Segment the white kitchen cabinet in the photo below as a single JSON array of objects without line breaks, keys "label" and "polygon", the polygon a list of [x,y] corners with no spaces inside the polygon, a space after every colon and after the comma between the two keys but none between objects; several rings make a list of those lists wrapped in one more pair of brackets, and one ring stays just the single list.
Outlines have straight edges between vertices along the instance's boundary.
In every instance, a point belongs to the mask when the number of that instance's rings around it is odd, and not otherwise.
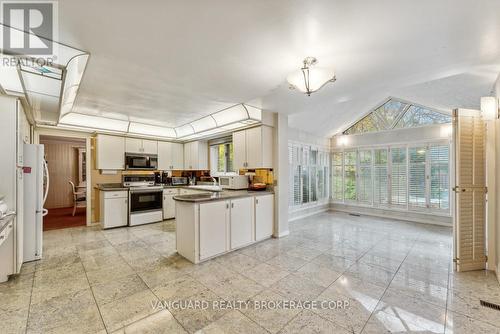
[{"label": "white kitchen cabinet", "polygon": [[261,126],[239,131],[233,133],[234,165],[236,169],[261,168],[272,168],[273,152],[273,143],[272,128],[267,126]]},{"label": "white kitchen cabinet", "polygon": [[173,199],[174,195],[175,196],[179,193],[179,189],[164,189],[163,192],[163,219],[171,219],[175,217],[175,202]]},{"label": "white kitchen cabinet", "polygon": [[157,141],[141,139],[133,138],[126,138],[125,143],[125,150],[127,153],[150,154],[158,154],[158,143]]},{"label": "white kitchen cabinet", "polygon": [[180,170],[184,169],[184,146],[183,144],[168,142],[163,142],[159,141],[158,144],[158,170]]},{"label": "white kitchen cabinet", "polygon": [[205,141],[193,141],[195,142],[184,143],[184,169],[189,170],[208,170],[208,143]]},{"label": "white kitchen cabinet", "polygon": [[124,191],[101,191],[100,196],[100,220],[102,225],[104,229],[128,225],[128,191],[122,190]]},{"label": "white kitchen cabinet", "polygon": [[252,197],[246,197],[244,198],[234,199],[230,201],[230,239],[231,249],[239,248],[247,245],[253,242],[253,224],[254,212],[253,208],[254,202]]},{"label": "white kitchen cabinet", "polygon": [[271,237],[273,235],[274,227],[274,195],[270,194],[270,195],[255,196],[255,240],[258,241]]},{"label": "white kitchen cabinet", "polygon": [[105,170],[121,170],[125,169],[125,138],[116,136],[104,135],[99,134],[96,138],[96,169]]},{"label": "white kitchen cabinet", "polygon": [[214,202],[203,203],[199,205],[199,258],[202,260],[224,253],[228,250],[227,240],[229,205],[229,201],[218,201]]}]

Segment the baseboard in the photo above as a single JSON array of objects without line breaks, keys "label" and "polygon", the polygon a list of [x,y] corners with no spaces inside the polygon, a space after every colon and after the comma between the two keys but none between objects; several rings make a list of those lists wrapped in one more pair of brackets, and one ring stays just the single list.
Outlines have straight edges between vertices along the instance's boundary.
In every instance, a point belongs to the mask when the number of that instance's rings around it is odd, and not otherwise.
[{"label": "baseboard", "polygon": [[326,207],[310,212],[294,217],[290,219],[289,218],[289,222],[293,222],[294,221],[312,216],[320,213],[329,211],[330,209],[329,207]]},{"label": "baseboard", "polygon": [[369,216],[383,218],[388,219],[405,221],[424,224],[431,225],[435,225],[447,227],[452,227],[452,224],[436,221],[430,221],[422,218],[412,217],[407,217],[403,215],[389,215],[381,213],[375,212],[369,212],[359,211],[355,209],[336,207],[330,207],[329,211],[334,211],[347,213],[351,213],[358,214],[362,216]]},{"label": "baseboard", "polygon": [[289,232],[291,231],[287,230],[285,231],[284,231],[280,233],[277,235],[273,235],[274,238],[281,238],[289,235],[291,233]]}]

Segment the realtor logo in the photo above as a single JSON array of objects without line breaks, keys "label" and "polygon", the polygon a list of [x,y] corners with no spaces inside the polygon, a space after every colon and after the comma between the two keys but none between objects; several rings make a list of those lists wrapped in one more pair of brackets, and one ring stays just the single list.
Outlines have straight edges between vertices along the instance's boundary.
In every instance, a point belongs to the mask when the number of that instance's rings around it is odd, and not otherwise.
[{"label": "realtor logo", "polygon": [[3,41],[2,48],[5,53],[25,55],[52,55],[54,50],[53,41],[55,37],[56,3],[49,1],[40,2],[28,1],[1,1],[3,29]]}]

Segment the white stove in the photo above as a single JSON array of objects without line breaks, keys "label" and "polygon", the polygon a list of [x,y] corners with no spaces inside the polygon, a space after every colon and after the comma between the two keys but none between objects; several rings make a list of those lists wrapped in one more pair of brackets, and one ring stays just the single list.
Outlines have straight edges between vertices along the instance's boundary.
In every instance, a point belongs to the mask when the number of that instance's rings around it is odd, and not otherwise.
[{"label": "white stove", "polygon": [[123,178],[123,186],[129,188],[129,226],[133,226],[157,222],[163,221],[163,195],[163,186],[155,186],[154,175],[125,175]]}]

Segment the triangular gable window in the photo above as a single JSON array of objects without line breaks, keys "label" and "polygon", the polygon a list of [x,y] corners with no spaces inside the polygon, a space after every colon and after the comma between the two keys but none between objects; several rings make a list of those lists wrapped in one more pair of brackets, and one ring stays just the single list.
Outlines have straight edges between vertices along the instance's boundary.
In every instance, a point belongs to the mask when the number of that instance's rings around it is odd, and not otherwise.
[{"label": "triangular gable window", "polygon": [[451,116],[425,107],[412,104],[395,99],[390,99],[383,104],[364,117],[342,133],[345,134],[358,134],[395,129],[408,128],[426,125],[451,123]]}]

